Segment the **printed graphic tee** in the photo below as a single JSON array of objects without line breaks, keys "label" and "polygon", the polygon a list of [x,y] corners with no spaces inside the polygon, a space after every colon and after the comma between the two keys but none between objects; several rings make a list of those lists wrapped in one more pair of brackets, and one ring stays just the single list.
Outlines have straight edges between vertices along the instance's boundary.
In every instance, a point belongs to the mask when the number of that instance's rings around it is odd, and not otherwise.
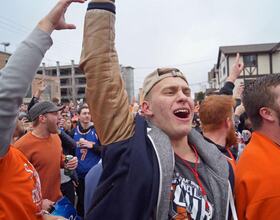
[{"label": "printed graphic tee", "polygon": [[[203,197],[200,187],[195,178],[193,173],[190,170],[183,162],[182,160],[175,155],[175,167],[171,190],[171,202],[169,212],[169,219],[176,220],[186,220],[184,219],[193,220],[209,220],[213,218],[214,209],[213,204],[210,202],[213,201],[213,196],[210,190],[209,184],[207,180],[207,172],[204,163],[201,159],[198,164],[197,169],[199,176],[199,178],[206,192],[206,197]],[[186,162],[193,168],[195,168],[195,163]]]}]

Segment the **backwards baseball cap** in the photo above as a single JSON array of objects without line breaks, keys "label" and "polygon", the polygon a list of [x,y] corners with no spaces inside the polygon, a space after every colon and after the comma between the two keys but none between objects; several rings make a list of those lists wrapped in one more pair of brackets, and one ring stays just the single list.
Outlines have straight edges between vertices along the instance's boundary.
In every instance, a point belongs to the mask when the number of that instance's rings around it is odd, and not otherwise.
[{"label": "backwards baseball cap", "polygon": [[187,80],[183,73],[179,70],[175,68],[158,68],[158,69],[151,73],[147,76],[146,77],[143,84],[143,98],[147,97],[146,96],[155,85],[159,82],[165,78],[170,77],[179,77],[183,79],[188,84]]},{"label": "backwards baseball cap", "polygon": [[53,112],[57,112],[63,109],[65,107],[63,106],[57,106],[53,103],[48,101],[37,102],[34,106],[32,106],[28,113],[31,120],[32,121],[33,121],[39,117],[39,116],[44,114]]}]

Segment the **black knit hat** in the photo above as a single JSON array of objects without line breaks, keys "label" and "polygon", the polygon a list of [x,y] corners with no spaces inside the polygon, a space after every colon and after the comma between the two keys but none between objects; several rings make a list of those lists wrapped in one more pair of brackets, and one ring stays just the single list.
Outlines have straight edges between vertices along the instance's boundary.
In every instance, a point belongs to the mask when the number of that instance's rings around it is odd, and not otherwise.
[{"label": "black knit hat", "polygon": [[63,109],[65,107],[63,106],[57,107],[54,103],[47,101],[37,102],[34,106],[32,106],[28,113],[29,115],[30,120],[32,121],[36,120],[39,116],[44,114],[53,112],[57,112]]}]

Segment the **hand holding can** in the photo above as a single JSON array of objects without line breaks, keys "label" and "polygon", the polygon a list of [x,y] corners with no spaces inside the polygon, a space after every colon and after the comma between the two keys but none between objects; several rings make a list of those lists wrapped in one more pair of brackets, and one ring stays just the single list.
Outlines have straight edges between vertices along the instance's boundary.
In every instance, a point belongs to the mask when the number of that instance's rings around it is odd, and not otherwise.
[{"label": "hand holding can", "polygon": [[83,139],[85,138],[80,138],[79,143],[79,147],[84,148],[88,148],[89,149],[93,148],[93,147],[95,143],[94,142],[90,142],[90,141]]},{"label": "hand holding can", "polygon": [[65,163],[64,171],[64,175],[70,176],[73,175],[73,170],[72,170],[68,168],[66,168],[67,164],[70,160],[74,158],[72,155],[67,155],[65,156],[64,165]]}]

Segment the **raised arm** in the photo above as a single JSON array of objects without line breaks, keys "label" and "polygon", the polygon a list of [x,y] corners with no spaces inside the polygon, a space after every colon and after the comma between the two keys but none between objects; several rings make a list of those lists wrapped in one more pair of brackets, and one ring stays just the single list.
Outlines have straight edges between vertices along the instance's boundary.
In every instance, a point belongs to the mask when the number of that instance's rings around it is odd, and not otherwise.
[{"label": "raised arm", "polygon": [[221,94],[228,95],[233,95],[233,90],[235,85],[234,84],[236,80],[240,75],[243,70],[244,66],[244,64],[240,61],[240,57],[239,53],[237,53],[235,61],[231,68],[230,73],[227,79],[226,80],[225,85],[221,88],[219,93]]},{"label": "raised arm", "polygon": [[133,132],[134,120],[133,116],[129,111],[129,103],[127,93],[125,90],[123,81],[120,74],[120,68],[117,53],[115,47],[115,6],[113,1],[107,0],[93,0],[89,4],[85,19],[83,42],[83,50],[82,50],[80,66],[86,76],[87,87],[86,88],[87,103],[89,104],[90,112],[93,117],[94,122],[101,144],[104,145],[129,138]]},{"label": "raised arm", "polygon": [[42,95],[45,90],[47,86],[47,85],[44,79],[42,79],[38,82],[37,83],[37,88],[38,88],[32,98],[28,106],[28,111],[37,103],[40,101],[41,93]]},{"label": "raised arm", "polygon": [[76,27],[71,24],[67,24],[64,19],[64,13],[68,6],[73,2],[84,2],[84,0],[60,0],[57,4],[50,12],[50,13],[39,22],[37,26],[26,39],[19,46],[11,57],[6,65],[0,72],[0,132],[1,136],[0,141],[0,157],[4,156],[8,150],[10,143],[16,124],[16,120],[19,107],[21,104],[24,96],[42,60],[44,55],[52,44],[50,35],[54,29],[72,29]]}]

